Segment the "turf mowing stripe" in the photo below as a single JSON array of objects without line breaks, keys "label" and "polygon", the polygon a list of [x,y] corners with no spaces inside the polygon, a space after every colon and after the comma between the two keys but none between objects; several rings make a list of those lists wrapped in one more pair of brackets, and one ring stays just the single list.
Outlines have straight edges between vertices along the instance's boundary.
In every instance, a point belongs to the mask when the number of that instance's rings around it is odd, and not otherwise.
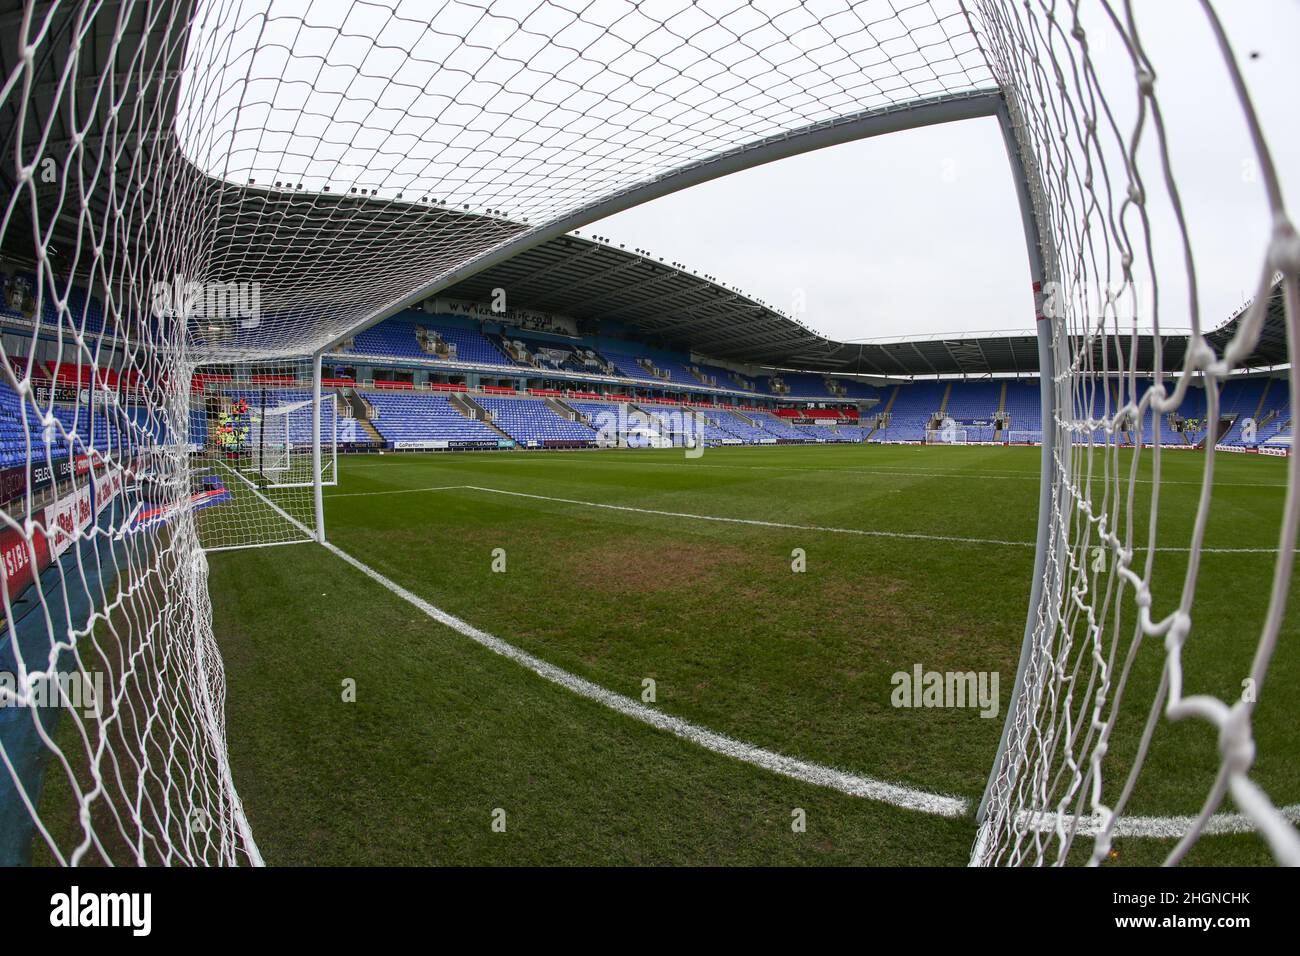
[{"label": "turf mowing stripe", "polygon": [[[430,492],[454,490],[467,490],[619,511],[669,517],[782,529],[823,533],[994,546],[1032,548],[1036,545],[1031,541],[1018,541],[874,530],[805,525],[740,518],[668,511],[540,495],[472,485],[460,485],[326,495],[327,498]],[[1276,548],[1201,548],[1199,553],[1234,554],[1276,553]],[[1183,547],[1159,547],[1156,552],[1187,553],[1190,549]],[[1145,547],[1135,546],[1134,553],[1145,552]]]},{"label": "turf mowing stripe", "polygon": [[613,510],[661,516],[793,530],[901,539],[1033,548],[1036,543],[1028,541],[1016,541],[872,530],[811,526],[760,520],[674,512],[538,495],[470,485],[465,485],[465,489],[512,496]]},{"label": "turf mowing stripe", "polygon": [[[606,451],[590,451],[578,456],[540,450],[530,450],[509,458],[500,452],[475,453],[469,452],[457,454],[483,461],[486,455],[494,455],[499,464],[513,464],[594,461],[604,465],[646,465],[650,466],[769,471],[839,475],[846,474],[930,478],[952,478],[1031,481],[1037,483],[1039,479],[1038,473],[999,472],[984,470],[973,472],[956,469],[938,472],[928,472],[882,468],[814,468],[798,466],[703,463],[697,459],[672,461],[637,459],[641,452],[619,455]],[[1216,480],[1215,487],[1286,489],[1286,483],[1260,482],[1232,482]],[[1161,485],[1201,486],[1200,480],[1162,479]],[[350,469],[376,469],[394,467],[388,464],[360,463],[350,465]],[[1122,473],[1117,479],[1112,475],[1110,483],[1128,484],[1128,477]],[[1153,484],[1152,479],[1136,478],[1135,483],[1141,485]],[[1099,474],[1093,479],[1097,482],[1106,482]]]}]

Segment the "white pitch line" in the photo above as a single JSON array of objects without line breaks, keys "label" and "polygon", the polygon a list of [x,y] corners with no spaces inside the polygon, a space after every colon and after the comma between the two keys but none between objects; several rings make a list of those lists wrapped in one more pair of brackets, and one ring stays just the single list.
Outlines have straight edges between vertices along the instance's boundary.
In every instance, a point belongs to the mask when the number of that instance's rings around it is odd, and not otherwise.
[{"label": "white pitch line", "polygon": [[636,700],[609,690],[532,655],[434,606],[334,545],[326,542],[326,548],[363,573],[434,620],[473,640],[484,647],[527,668],[546,680],[624,715],[712,751],[800,781],[908,809],[951,818],[963,815],[970,805],[965,799],[926,792],[886,782],[787,756],[734,739],[649,707]]},{"label": "white pitch line", "polygon": [[441,486],[362,492],[343,492],[324,495],[325,498],[331,498],[386,495],[406,494],[464,489],[469,486],[461,485],[452,485],[448,486]]},{"label": "white pitch line", "polygon": [[[629,697],[613,692],[526,652],[434,606],[330,542],[322,546],[431,618],[496,653],[524,666],[546,680],[636,720],[714,752],[802,782],[928,814],[954,818],[965,815],[970,803],[964,798],[928,792],[851,773],[767,750],[704,728],[683,719],[657,711]],[[1192,817],[1129,817],[1116,821],[1116,835],[1138,837],[1179,837],[1189,828]],[[1216,814],[1207,822],[1206,834],[1253,832],[1253,822],[1243,814]],[[254,489],[254,493],[309,536],[311,530]],[[1293,821],[1300,821],[1300,803],[1285,807],[1280,811]],[[1080,821],[1080,832],[1086,834],[1091,821]]]},{"label": "white pitch line", "polygon": [[[1192,826],[1198,817],[1188,815],[1156,817],[1122,816],[1116,821],[1112,831],[1115,837],[1175,839],[1182,837]],[[1250,833],[1256,830],[1254,822],[1245,813],[1233,812],[1215,814],[1210,818],[1202,832],[1206,835],[1225,835]],[[1055,831],[1059,818],[1066,831],[1071,828],[1073,817],[1068,814],[1058,818],[1056,813],[1035,813],[1031,811],[1023,811],[1017,815],[1018,825],[1023,829],[1041,833]],[[1094,837],[1102,831],[1101,818],[1085,816],[1078,821],[1076,831],[1079,836]],[[1279,812],[1293,824],[1300,823],[1300,803],[1280,808]]]},{"label": "white pitch line", "polygon": [[[330,542],[324,547],[435,621],[467,637],[496,654],[520,664],[542,678],[619,713],[708,750],[799,781],[910,810],[950,818],[962,817],[971,806],[965,798],[923,791],[784,755],[735,739],[655,709],[629,697],[607,689],[541,659],[438,608]],[[1168,838],[1181,836],[1193,824],[1193,816],[1145,817],[1126,816],[1116,822],[1116,836]],[[1256,828],[1248,816],[1238,813],[1221,813],[1211,817],[1204,832],[1213,835],[1251,832]],[[1086,836],[1098,831],[1091,818],[1080,821],[1079,833]],[[1300,804],[1284,807],[1281,812],[1293,821],[1300,821]]]},{"label": "white pitch line", "polygon": [[466,489],[490,493],[619,511],[638,513],[660,516],[791,530],[888,538],[1015,547],[1035,547],[1034,542],[952,536],[806,525],[750,519],[676,512],[539,495],[471,485],[465,485]]},{"label": "white pitch line", "polygon": [[[990,546],[1032,548],[1036,546],[1034,542],[863,529],[798,524],[732,517],[668,511],[511,491],[467,484],[460,485],[326,495],[327,498],[399,494],[456,490],[467,490],[610,510],[658,516],[809,532]],[[1276,548],[1201,548],[1201,554],[1275,554]],[[1159,547],[1156,552],[1173,553],[1188,553],[1190,549],[1185,547]],[[1144,547],[1135,545],[1134,552],[1146,552]]]}]

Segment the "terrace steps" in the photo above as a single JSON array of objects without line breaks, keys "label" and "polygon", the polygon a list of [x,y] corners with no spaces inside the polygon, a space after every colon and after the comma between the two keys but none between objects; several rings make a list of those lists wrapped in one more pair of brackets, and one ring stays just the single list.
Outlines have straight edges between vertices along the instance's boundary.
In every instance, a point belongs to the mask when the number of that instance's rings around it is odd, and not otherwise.
[{"label": "terrace steps", "polygon": [[1262,424],[1261,419],[1261,415],[1266,404],[1268,395],[1274,380],[1270,377],[1265,379],[1265,384],[1260,396],[1257,406],[1254,413],[1254,418],[1257,423]]},{"label": "terrace steps", "polygon": [[570,421],[581,422],[582,418],[576,410],[569,406],[561,400],[556,398],[545,398],[545,404],[560,417]]},{"label": "terrace steps", "polygon": [[374,409],[355,388],[343,388],[339,394],[351,411],[351,417],[363,422],[368,422],[374,413]]},{"label": "terrace steps", "polygon": [[883,411],[886,415],[891,413],[896,400],[898,397],[902,387],[901,385],[896,385]]},{"label": "terrace steps", "polygon": [[[1003,380],[1000,387],[999,402],[995,418],[995,421],[999,423],[1005,420],[1007,389],[1007,381]],[[1000,441],[1002,429],[999,427],[994,429],[993,440],[996,442]]]},{"label": "terrace steps", "polygon": [[513,436],[495,424],[493,417],[488,411],[467,395],[455,394],[448,400],[451,407],[468,419],[478,421],[485,425],[503,439],[513,440]]},{"label": "terrace steps", "polygon": [[868,434],[864,438],[864,442],[869,440],[882,428],[881,421],[888,421],[895,403],[902,389],[902,385],[896,385],[890,395],[884,406],[877,415],[875,423]]}]

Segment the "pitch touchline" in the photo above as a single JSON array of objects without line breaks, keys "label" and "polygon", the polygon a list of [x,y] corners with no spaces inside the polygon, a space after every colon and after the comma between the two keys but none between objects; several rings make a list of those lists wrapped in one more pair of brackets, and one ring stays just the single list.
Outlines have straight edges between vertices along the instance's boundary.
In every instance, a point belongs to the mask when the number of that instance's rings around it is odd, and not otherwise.
[{"label": "pitch touchline", "polygon": [[[479,629],[414,594],[332,543],[324,542],[323,547],[439,623],[467,637],[495,653],[524,666],[542,678],[587,699],[718,754],[730,757],[799,781],[933,815],[956,818],[966,813],[970,805],[964,798],[926,792],[794,758],[732,738],[652,708],[632,698],[613,692],[526,652],[504,640]],[[1116,824],[1116,834],[1135,837],[1181,835],[1195,818],[1189,817],[1122,817]],[[1251,832],[1254,823],[1243,814],[1218,814],[1210,819],[1206,832],[1213,834]],[[256,488],[253,492],[304,533],[310,536],[312,530],[277,507]],[[1291,820],[1300,821],[1300,803],[1282,809]],[[427,490],[452,490],[448,487],[350,494],[377,494]]]},{"label": "pitch touchline", "polygon": [[[676,512],[549,496],[471,485],[454,485],[419,488],[329,494],[326,498],[403,494],[459,490],[467,490],[617,511],[713,522],[820,533],[993,546],[1029,548],[1035,547],[1035,542],[877,530],[808,525],[732,517]],[[1276,553],[1276,548],[1216,548],[1202,547],[1200,553],[1227,554]],[[1191,549],[1184,547],[1159,547],[1156,551],[1170,553],[1186,553]],[[1145,552],[1145,547],[1135,546],[1134,552]]]}]

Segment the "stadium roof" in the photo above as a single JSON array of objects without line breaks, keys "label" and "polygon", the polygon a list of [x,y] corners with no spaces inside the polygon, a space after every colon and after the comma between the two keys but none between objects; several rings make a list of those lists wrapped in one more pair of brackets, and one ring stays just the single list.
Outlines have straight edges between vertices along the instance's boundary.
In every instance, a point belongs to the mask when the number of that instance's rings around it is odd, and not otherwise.
[{"label": "stadium roof", "polygon": [[[663,150],[652,169],[631,145],[606,162],[604,184],[539,209],[532,222],[500,209],[491,189],[473,197],[483,203],[433,202],[424,179],[416,192],[303,188],[296,175],[259,174],[237,182],[212,177],[191,163],[173,134],[191,5],[187,0],[160,0],[152,20],[140,5],[128,7],[121,21],[97,16],[86,36],[75,36],[73,12],[57,10],[49,28],[59,38],[32,67],[26,95],[4,99],[0,123],[6,154],[66,156],[61,182],[88,190],[83,198],[70,188],[21,189],[6,165],[0,183],[19,198],[4,235],[4,252],[21,262],[32,255],[34,222],[47,231],[46,252],[56,273],[89,263],[85,208],[93,223],[112,222],[123,234],[158,239],[158,229],[173,228],[203,254],[185,268],[209,280],[263,283],[266,320],[255,333],[222,333],[210,341],[194,341],[196,357],[263,358],[325,348],[336,339],[430,294],[487,301],[493,288],[507,288],[512,306],[564,313],[585,321],[614,320],[673,347],[750,365],[876,375],[989,374],[1037,370],[1037,344],[1032,334],[848,343],[833,341],[745,294],[679,266],[573,235],[567,231],[631,204],[737,169],[817,147],[925,123],[992,114],[1002,100],[961,16],[936,16],[934,58],[911,71],[891,62],[884,86],[869,78],[830,107],[810,95],[797,98],[801,109],[756,125],[729,104],[718,105],[726,138],[677,140],[671,123],[639,145]],[[130,106],[136,118],[127,126],[108,120],[109,96],[94,100],[100,113],[74,128],[58,105],[74,65],[77,88],[99,90],[115,70],[131,69],[152,80]],[[1275,300],[1249,365],[1259,367],[1287,362],[1283,306]],[[113,290],[116,303],[128,309],[143,302],[142,276],[122,273],[107,280],[135,291]],[[1179,335],[1161,341],[1165,369],[1180,367],[1187,342]],[[1155,344],[1149,336],[1137,338],[1137,366],[1149,369]],[[100,150],[110,150],[123,176],[110,177],[94,164]],[[584,177],[591,158],[578,151],[559,172]],[[0,24],[17,32],[23,16],[12,2],[0,14]],[[9,48],[0,51],[0,70],[10,76],[21,61]],[[215,45],[202,49],[212,70],[228,67]],[[813,91],[821,67],[799,60],[809,70],[801,82]],[[166,278],[178,265],[162,257],[148,263]],[[395,141],[370,157],[376,163],[401,153]],[[1210,338],[1218,347],[1230,336],[1236,317]],[[463,49],[492,65],[491,47]],[[124,173],[137,167],[157,171],[140,182]],[[265,161],[293,159],[287,148]],[[428,67],[408,52],[404,64]],[[191,127],[204,126],[190,105]],[[446,175],[449,190],[461,171]],[[227,105],[214,93],[211,108]],[[280,102],[267,93],[267,109]]]},{"label": "stadium roof", "polygon": [[[807,326],[725,284],[664,260],[574,235],[565,235],[523,252],[455,284],[440,294],[478,302],[489,302],[494,288],[505,289],[510,307],[565,314],[583,322],[618,321],[671,348],[762,367],[888,376],[1017,373],[1038,371],[1038,344],[1035,334],[978,334],[869,342],[839,342],[825,338]],[[1285,315],[1279,287],[1275,286],[1258,346],[1245,366],[1262,367],[1287,363]],[[1160,336],[1162,363],[1166,371],[1182,367],[1187,344],[1187,335]],[[1137,336],[1137,367],[1149,371],[1154,359],[1154,337]],[[1243,308],[1207,337],[1218,351],[1230,339]],[[1110,368],[1127,366],[1130,354],[1126,343],[1122,362],[1112,353]]]}]

